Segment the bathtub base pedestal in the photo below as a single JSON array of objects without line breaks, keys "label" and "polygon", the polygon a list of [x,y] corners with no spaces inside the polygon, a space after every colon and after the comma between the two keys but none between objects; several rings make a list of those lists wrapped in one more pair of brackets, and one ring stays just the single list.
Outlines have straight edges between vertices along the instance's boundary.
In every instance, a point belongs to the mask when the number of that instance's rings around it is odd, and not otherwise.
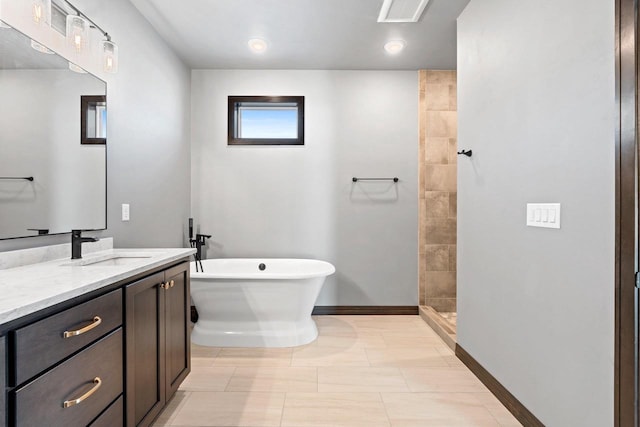
[{"label": "bathtub base pedestal", "polygon": [[203,346],[218,347],[293,347],[307,344],[314,341],[318,335],[316,324],[311,318],[305,321],[290,323],[276,322],[257,325],[261,328],[256,330],[256,323],[244,324],[240,322],[226,322],[222,325],[217,322],[208,322],[201,318],[194,326],[191,337],[193,343]]}]

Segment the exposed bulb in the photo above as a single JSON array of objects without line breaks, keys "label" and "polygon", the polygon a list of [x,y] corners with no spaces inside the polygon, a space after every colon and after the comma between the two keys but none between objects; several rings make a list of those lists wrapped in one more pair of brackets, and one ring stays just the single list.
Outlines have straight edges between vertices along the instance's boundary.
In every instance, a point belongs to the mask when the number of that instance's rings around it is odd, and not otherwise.
[{"label": "exposed bulb", "polygon": [[89,42],[89,24],[87,20],[80,16],[68,15],[66,21],[67,38],[68,42],[78,54],[82,54]]},{"label": "exposed bulb", "polygon": [[109,40],[102,41],[103,49],[103,71],[110,73],[117,73],[118,69],[118,46],[114,43]]},{"label": "exposed bulb", "polygon": [[32,5],[32,18],[35,24],[39,25],[43,23],[48,24],[50,23],[51,9],[51,0],[33,0]]}]

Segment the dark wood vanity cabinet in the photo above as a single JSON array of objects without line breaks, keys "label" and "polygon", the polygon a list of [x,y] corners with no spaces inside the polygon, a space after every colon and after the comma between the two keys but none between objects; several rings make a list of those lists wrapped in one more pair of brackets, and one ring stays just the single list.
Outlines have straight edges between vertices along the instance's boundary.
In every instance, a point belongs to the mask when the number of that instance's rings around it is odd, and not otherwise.
[{"label": "dark wood vanity cabinet", "polygon": [[190,305],[189,264],[185,259],[162,266],[123,280],[91,294],[16,320],[0,328],[0,389],[0,426],[48,426],[129,427],[150,425],[190,371],[190,325],[188,317]]},{"label": "dark wood vanity cabinet", "polygon": [[185,262],[178,265],[135,282],[125,287],[126,362],[127,367],[126,382],[127,426],[146,426],[150,425],[190,371],[190,325],[188,319],[190,304],[189,281],[189,264]]}]

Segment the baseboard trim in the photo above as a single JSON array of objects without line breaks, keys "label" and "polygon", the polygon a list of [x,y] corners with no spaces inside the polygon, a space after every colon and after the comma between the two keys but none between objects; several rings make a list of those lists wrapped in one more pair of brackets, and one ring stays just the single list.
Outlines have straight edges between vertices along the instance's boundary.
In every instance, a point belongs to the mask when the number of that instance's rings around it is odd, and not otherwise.
[{"label": "baseboard trim", "polygon": [[419,315],[418,306],[316,306],[313,310],[312,314],[315,315]]},{"label": "baseboard trim", "polygon": [[514,396],[494,377],[464,349],[460,345],[456,345],[455,354],[501,402],[515,417],[519,422],[528,427],[545,427],[543,423],[539,420]]}]

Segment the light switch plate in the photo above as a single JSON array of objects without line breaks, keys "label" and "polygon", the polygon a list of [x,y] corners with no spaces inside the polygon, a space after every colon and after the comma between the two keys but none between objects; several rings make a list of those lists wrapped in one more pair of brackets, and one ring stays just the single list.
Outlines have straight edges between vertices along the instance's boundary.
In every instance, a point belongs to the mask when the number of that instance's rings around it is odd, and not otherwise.
[{"label": "light switch plate", "polygon": [[561,207],[561,203],[527,203],[527,210],[526,225],[532,227],[553,228],[560,229]]},{"label": "light switch plate", "polygon": [[129,204],[122,204],[122,221],[129,221],[130,219],[130,208]]}]

